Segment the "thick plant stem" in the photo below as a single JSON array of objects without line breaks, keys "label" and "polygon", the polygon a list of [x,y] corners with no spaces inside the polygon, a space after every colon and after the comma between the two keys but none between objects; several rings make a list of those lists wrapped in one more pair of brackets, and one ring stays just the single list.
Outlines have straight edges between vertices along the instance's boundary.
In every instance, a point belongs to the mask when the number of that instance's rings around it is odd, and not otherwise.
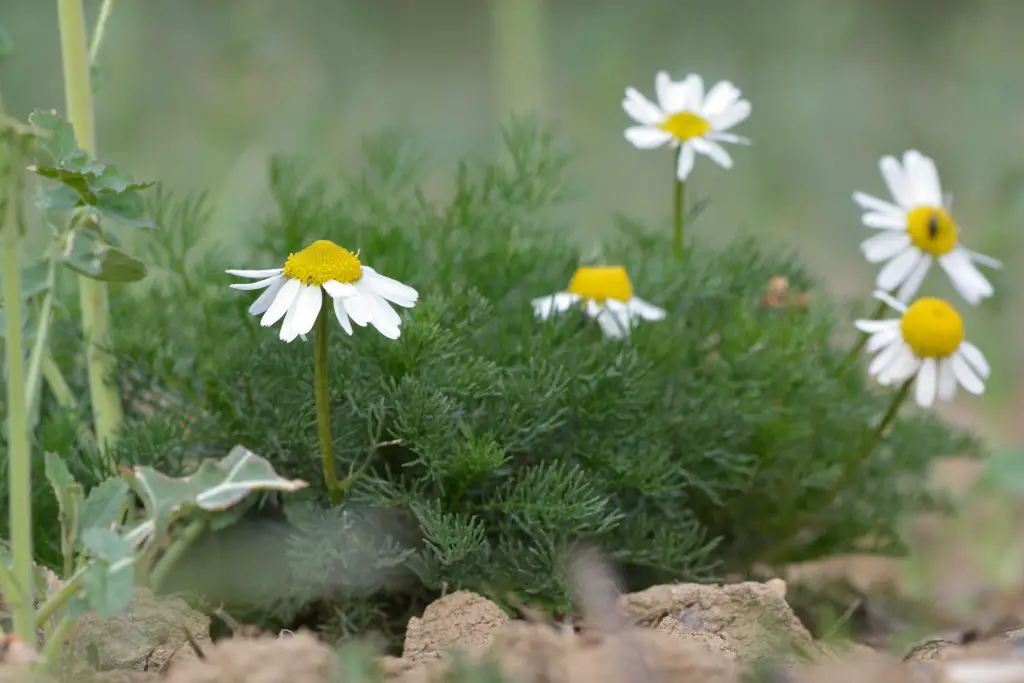
[{"label": "thick plant stem", "polygon": [[[31,459],[27,410],[25,401],[24,356],[22,333],[22,308],[20,280],[20,236],[13,222],[5,219],[3,251],[3,298],[6,316],[7,418],[9,509],[10,539],[13,562],[13,575],[18,593],[12,606],[15,633],[26,642],[34,646],[37,641],[34,616],[34,597],[31,480]],[[10,203],[18,200],[14,197],[9,197]]]},{"label": "thick plant stem", "polygon": [[328,341],[329,327],[328,318],[329,306],[325,304],[321,308],[316,323],[314,351],[314,374],[317,427],[323,474],[327,490],[333,504],[337,504],[341,502],[343,492],[338,482],[333,453],[333,441],[331,432],[328,375]]},{"label": "thick plant stem", "polygon": [[[97,444],[102,454],[107,454],[120,428],[123,416],[120,400],[116,387],[110,383],[115,365],[113,356],[109,352],[109,312],[107,283],[80,276],[79,285],[83,334],[86,345],[86,358],[89,386]],[[73,127],[79,147],[92,156],[96,155],[94,113],[90,77],[90,57],[87,49],[85,21],[82,0],[57,0],[67,115],[68,120]],[[106,464],[112,472],[115,467],[111,460]]]},{"label": "thick plant stem", "polygon": [[[861,332],[858,340],[850,350],[845,359],[843,366],[846,367],[853,363],[856,359],[870,336]],[[884,313],[886,308],[885,302],[880,302],[869,318],[875,320],[880,319]]]},{"label": "thick plant stem", "polygon": [[185,553],[205,531],[207,526],[207,520],[203,518],[198,518],[188,525],[180,536],[173,541],[155,565],[149,577],[149,586],[154,592],[159,593],[163,587],[172,569]]},{"label": "thick plant stem", "polygon": [[[676,169],[678,165],[678,155],[674,159],[673,170],[674,185],[673,208],[673,219],[674,223],[673,242],[673,254],[676,259],[682,259],[684,250],[685,195],[685,181],[679,179]],[[682,153],[681,148],[678,154]]]}]

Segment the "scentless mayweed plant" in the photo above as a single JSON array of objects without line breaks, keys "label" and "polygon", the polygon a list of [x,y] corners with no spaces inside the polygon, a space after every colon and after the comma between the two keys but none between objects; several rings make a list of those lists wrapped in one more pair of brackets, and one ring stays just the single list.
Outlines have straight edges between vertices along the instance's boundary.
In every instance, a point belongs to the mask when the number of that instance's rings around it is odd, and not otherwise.
[{"label": "scentless mayweed plant", "polygon": [[[694,245],[678,256],[665,250],[663,236],[627,223],[600,248],[600,262],[584,262],[556,218],[565,159],[548,136],[520,123],[505,136],[511,162],[459,166],[449,201],[430,205],[417,189],[418,157],[390,141],[368,144],[367,169],[356,181],[332,184],[307,177],[300,164],[275,158],[268,173],[275,208],[228,249],[202,242],[208,210],[162,193],[151,196],[151,212],[161,224],[144,253],[156,276],[146,292],[118,291],[113,306],[134,324],[117,328],[114,345],[127,415],[117,457],[178,475],[236,442],[267,458],[277,473],[312,484],[280,505],[269,499],[240,523],[201,542],[182,560],[174,586],[197,589],[215,604],[279,623],[313,622],[345,634],[373,627],[400,633],[406,614],[448,589],[470,588],[504,601],[516,595],[564,612],[571,602],[561,569],[565,552],[581,542],[597,545],[617,564],[632,589],[670,580],[704,580],[767,563],[799,561],[847,551],[899,552],[898,521],[905,514],[942,505],[926,488],[926,470],[934,458],[973,451],[977,445],[930,413],[905,414],[892,408],[892,396],[872,389],[863,367],[835,340],[850,324],[792,255],[744,236],[719,251]],[[326,338],[330,447],[344,496],[336,505],[324,477],[311,344],[301,337],[324,319],[329,298],[339,325],[347,332],[339,306],[353,323],[375,325],[382,334],[334,334]],[[341,252],[377,269],[295,278],[291,259]],[[264,277],[265,294],[254,302],[237,295],[224,271],[239,264],[287,264],[243,277]],[[322,305],[292,314],[302,293],[276,305],[289,277]],[[284,323],[279,334],[263,329],[271,310]],[[781,280],[794,296],[777,298],[771,284]],[[380,306],[387,299],[416,307],[396,311]]]}]

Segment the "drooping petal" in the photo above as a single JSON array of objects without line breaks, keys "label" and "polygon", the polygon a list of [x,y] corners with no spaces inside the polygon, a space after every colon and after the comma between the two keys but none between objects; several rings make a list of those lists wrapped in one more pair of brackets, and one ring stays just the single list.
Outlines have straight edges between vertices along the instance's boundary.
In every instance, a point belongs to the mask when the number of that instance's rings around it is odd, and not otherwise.
[{"label": "drooping petal", "polygon": [[923,360],[915,382],[915,399],[919,406],[926,408],[931,407],[934,403],[937,386],[937,370],[935,358],[927,358]]},{"label": "drooping petal", "polygon": [[695,151],[690,141],[682,144],[678,155],[677,168],[677,178],[684,183],[693,169],[695,161]]},{"label": "drooping petal", "polygon": [[893,362],[904,346],[901,338],[898,342],[894,343],[880,351],[872,360],[869,364],[868,369],[868,375],[876,377],[884,373]]},{"label": "drooping petal", "polygon": [[911,238],[906,233],[885,232],[875,235],[863,242],[859,247],[869,263],[876,263],[888,260],[911,245]]},{"label": "drooping petal", "polygon": [[914,375],[920,367],[921,361],[913,352],[911,348],[905,342],[901,342],[898,350],[889,366],[882,371],[877,378],[880,384],[887,386],[897,382],[902,383]]},{"label": "drooping petal", "polygon": [[726,150],[716,143],[699,137],[695,137],[688,141],[693,147],[695,151],[707,156],[724,168],[728,169],[732,167],[733,163],[732,159]]},{"label": "drooping petal", "polygon": [[879,273],[876,279],[876,287],[886,291],[892,291],[906,279],[917,265],[920,258],[929,258],[917,248],[909,248],[901,253],[886,264]]},{"label": "drooping petal", "polygon": [[938,398],[943,401],[951,401],[955,397],[957,386],[958,386],[955,372],[949,358],[939,361],[938,378]]},{"label": "drooping petal", "polygon": [[418,300],[419,295],[417,290],[394,279],[380,274],[369,266],[363,266],[364,279],[368,280],[377,294],[397,305],[408,308],[413,307]]},{"label": "drooping petal", "polygon": [[283,285],[275,298],[266,311],[261,319],[261,326],[266,327],[273,325],[283,317],[288,311],[299,293],[302,283],[297,280],[288,279]]},{"label": "drooping petal", "polygon": [[350,336],[353,334],[353,329],[342,299],[332,297],[333,306],[336,318],[344,331]]},{"label": "drooping petal", "polygon": [[261,315],[267,310],[278,294],[286,281],[284,278],[279,278],[272,284],[249,306],[248,311],[249,315]]},{"label": "drooping petal", "polygon": [[359,326],[364,327],[370,323],[374,316],[375,308],[372,302],[368,300],[358,291],[355,295],[343,298],[335,298],[335,301],[343,301],[346,311],[352,321]]},{"label": "drooping petal", "polygon": [[967,391],[978,396],[984,392],[984,384],[982,380],[974,371],[963,357],[958,353],[954,353],[949,360],[958,381],[961,386]]},{"label": "drooping petal", "polygon": [[638,297],[634,296],[628,303],[629,312],[649,321],[658,321],[666,318],[666,311]]},{"label": "drooping petal", "polygon": [[891,321],[896,323],[870,336],[865,346],[867,353],[874,353],[881,349],[891,345],[900,340],[901,334],[898,321]]},{"label": "drooping petal", "polygon": [[940,265],[947,274],[958,293],[971,305],[977,305],[985,298],[991,296],[994,292],[992,285],[977,268],[965,251],[961,247],[957,247],[939,258]]},{"label": "drooping petal", "polygon": [[302,335],[308,334],[313,329],[322,306],[323,294],[320,286],[311,285],[300,291],[292,308],[296,312],[292,324],[296,333]]},{"label": "drooping petal", "polygon": [[988,379],[991,371],[990,365],[978,347],[971,343],[965,340],[961,344],[958,350],[960,354],[982,379]]},{"label": "drooping petal", "polygon": [[253,282],[247,283],[234,283],[230,285],[230,288],[242,291],[250,291],[263,289],[283,279],[280,275],[275,275],[270,277]]}]

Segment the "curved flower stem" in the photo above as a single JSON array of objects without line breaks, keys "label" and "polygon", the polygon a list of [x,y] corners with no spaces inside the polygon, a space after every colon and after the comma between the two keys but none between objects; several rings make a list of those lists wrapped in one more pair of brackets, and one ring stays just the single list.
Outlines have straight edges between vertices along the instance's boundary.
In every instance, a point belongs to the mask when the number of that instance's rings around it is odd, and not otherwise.
[{"label": "curved flower stem", "polygon": [[915,376],[911,376],[901,386],[894,396],[886,412],[877,426],[863,443],[862,447],[857,457],[849,463],[838,488],[840,492],[851,484],[861,466],[869,457],[881,441],[886,431],[895,419],[915,380]]},{"label": "curved flower stem", "polygon": [[673,208],[674,229],[673,240],[673,253],[676,259],[682,259],[684,249],[684,243],[683,239],[685,216],[685,181],[679,180],[677,170],[678,166],[678,157],[682,152],[682,147],[680,147],[678,152],[674,159],[673,168],[674,187]]},{"label": "curved flower stem", "polygon": [[[870,335],[863,333],[859,333],[860,335],[857,342],[851,348],[844,361],[842,367],[847,367],[854,362],[866,343]],[[885,302],[879,302],[876,308],[870,316],[870,319],[875,320],[880,319],[886,310],[886,306]]]},{"label": "curved flower stem", "polygon": [[333,504],[341,503],[342,490],[338,483],[333,454],[333,442],[331,433],[328,376],[328,339],[329,329],[328,318],[329,306],[325,304],[321,307],[316,323],[314,351],[314,379],[318,437],[324,478],[328,493]]},{"label": "curved flower stem", "polygon": [[[88,379],[95,425],[95,435],[101,454],[108,459],[109,447],[116,437],[123,419],[123,413],[117,388],[110,383],[113,373],[115,360],[108,350],[110,319],[107,284],[81,275],[79,281],[83,335],[85,339]],[[79,147],[92,156],[96,154],[94,113],[90,75],[90,60],[86,40],[85,20],[82,0],[57,0],[67,117],[74,130]],[[112,472],[116,464],[108,460],[107,464]]]}]

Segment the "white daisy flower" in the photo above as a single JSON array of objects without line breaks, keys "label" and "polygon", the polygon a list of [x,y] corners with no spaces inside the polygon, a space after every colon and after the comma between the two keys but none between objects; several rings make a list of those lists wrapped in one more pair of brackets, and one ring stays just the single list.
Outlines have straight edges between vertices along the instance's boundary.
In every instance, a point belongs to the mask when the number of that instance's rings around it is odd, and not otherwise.
[{"label": "white daisy flower", "polygon": [[625,129],[625,138],[638,149],[651,149],[667,145],[671,148],[681,147],[678,157],[676,173],[679,181],[685,181],[693,169],[696,153],[704,154],[726,169],[731,168],[733,162],[729,153],[718,143],[750,144],[749,139],[725,131],[748,118],[751,112],[751,102],[741,98],[740,90],[728,81],[720,81],[705,94],[702,76],[690,73],[683,81],[673,82],[666,71],[659,71],[656,76],[657,105],[633,88],[626,89],[622,105],[626,113],[640,125]]},{"label": "white daisy flower", "polygon": [[965,339],[962,317],[947,301],[931,297],[921,297],[908,306],[882,291],[876,291],[874,296],[902,314],[898,319],[874,320],[861,319],[854,322],[858,330],[870,335],[866,347],[869,353],[878,352],[869,365],[868,372],[883,386],[904,382],[915,376],[915,400],[921,407],[930,407],[937,397],[944,402],[954,398],[958,384],[972,394],[979,395],[984,392],[984,380],[989,377],[990,367],[980,350]]},{"label": "white daisy flower", "polygon": [[624,338],[640,319],[655,321],[665,319],[665,311],[634,295],[631,283],[624,267],[620,266],[579,267],[572,277],[567,290],[548,296],[532,299],[532,305],[535,315],[546,320],[554,313],[562,313],[577,303],[583,304],[584,310],[589,317],[596,318],[601,328],[608,337],[618,339]]},{"label": "white daisy flower", "polygon": [[254,282],[230,285],[234,290],[265,290],[248,309],[251,315],[262,315],[261,326],[268,327],[283,319],[279,337],[287,343],[311,331],[321,311],[325,292],[332,300],[335,316],[346,333],[353,334],[352,322],[364,328],[369,323],[388,339],[397,339],[400,335],[401,319],[390,303],[410,308],[418,301],[418,292],[411,287],[378,273],[370,267],[362,264],[357,255],[327,240],[318,240],[299,252],[290,254],[282,268],[249,270],[231,269],[225,272],[235,276],[258,280]]},{"label": "white daisy flower", "polygon": [[944,202],[938,172],[932,159],[915,150],[910,150],[904,153],[902,166],[893,155],[880,159],[880,168],[895,204],[860,192],[853,193],[853,200],[865,210],[861,220],[865,226],[885,231],[868,239],[861,244],[861,250],[870,263],[887,262],[878,274],[876,284],[877,288],[890,292],[898,287],[897,298],[905,302],[912,298],[929,272],[933,259],[937,260],[963,298],[973,306],[993,294],[992,285],[976,267],[975,262],[994,268],[1002,267],[999,261],[967,249],[959,243],[959,228]]}]

